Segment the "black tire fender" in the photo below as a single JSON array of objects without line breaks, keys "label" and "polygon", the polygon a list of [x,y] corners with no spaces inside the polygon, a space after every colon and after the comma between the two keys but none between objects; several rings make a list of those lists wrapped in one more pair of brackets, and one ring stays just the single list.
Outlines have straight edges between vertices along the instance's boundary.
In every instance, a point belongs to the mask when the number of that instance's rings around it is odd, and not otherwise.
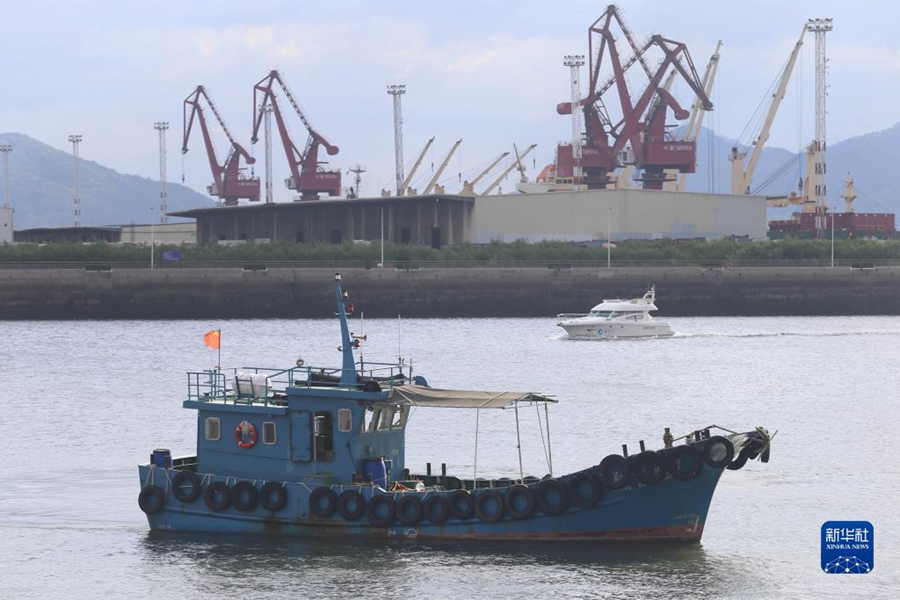
[{"label": "black tire fender", "polygon": [[[174,477],[172,483],[172,495],[179,501],[186,504],[192,503],[198,499],[202,492],[202,483],[200,478],[196,473],[188,471],[180,471]],[[184,486],[186,482],[190,484],[189,491],[185,491]]]},{"label": "black tire fender", "polygon": [[[698,476],[704,465],[702,453],[694,447],[690,445],[677,446],[672,450],[669,456],[669,471],[673,478],[682,481],[687,481]],[[686,458],[690,460],[691,465],[686,469],[681,466],[682,460]]]},{"label": "black tire fender", "polygon": [[286,505],[288,495],[285,483],[272,481],[264,484],[260,491],[260,503],[265,510],[273,512],[279,511]]},{"label": "black tire fender", "polygon": [[570,498],[575,506],[582,509],[590,508],[596,505],[602,497],[603,492],[603,488],[599,481],[588,473],[584,472],[573,476],[568,485]]},{"label": "black tire fender", "polygon": [[415,495],[404,495],[396,504],[396,516],[398,521],[405,526],[411,526],[415,525],[422,519],[423,509],[421,501]]},{"label": "black tire fender", "polygon": [[435,524],[443,524],[451,515],[451,506],[450,502],[446,496],[433,494],[428,496],[423,503],[423,517],[428,521]]},{"label": "black tire fender", "polygon": [[[495,523],[504,517],[504,498],[500,493],[492,489],[481,491],[475,498],[474,511],[479,520],[486,523]],[[491,505],[496,506],[492,511]]]},{"label": "black tire fender", "polygon": [[249,512],[256,508],[259,498],[259,492],[253,483],[248,481],[240,481],[231,488],[230,495],[230,499],[231,505],[241,512]]},{"label": "black tire fender", "polygon": [[[530,517],[534,512],[536,504],[533,490],[529,487],[525,485],[518,484],[512,486],[507,489],[504,500],[505,508],[506,513],[512,518],[516,520],[520,520]],[[517,501],[520,497],[525,504],[520,506]]]},{"label": "black tire fender", "polygon": [[[365,509],[365,515],[368,521],[373,525],[377,527],[387,527],[391,525],[396,517],[396,503],[390,495],[382,494],[376,494],[372,499],[367,502]],[[386,513],[381,513],[379,509],[383,506]]]},{"label": "black tire fender", "polygon": [[211,510],[219,512],[227,509],[230,505],[230,491],[229,486],[224,482],[218,481],[208,484],[204,491],[204,499],[206,504]]},{"label": "black tire fender", "polygon": [[[728,466],[733,460],[735,452],[733,443],[727,438],[722,436],[712,436],[707,441],[703,451],[703,457],[705,464],[712,468],[722,468]],[[713,457],[714,453],[721,455],[718,459]],[[720,454],[724,450],[724,455]]]},{"label": "black tire fender", "polygon": [[337,501],[336,495],[331,488],[321,486],[314,489],[310,494],[308,502],[309,509],[312,514],[319,518],[330,518],[335,513]]},{"label": "black tire fender", "polygon": [[746,463],[749,459],[751,453],[749,448],[744,448],[739,454],[726,468],[733,471],[740,470]]},{"label": "black tire fender", "polygon": [[[535,493],[537,504],[541,511],[549,515],[559,515],[564,513],[570,508],[570,500],[567,488],[559,479],[547,479],[542,481],[537,485],[536,494]],[[556,501],[552,500],[556,496]]]},{"label": "black tire fender", "polygon": [[465,490],[455,490],[449,495],[450,512],[453,517],[460,520],[466,520],[471,519],[474,514],[474,500],[471,493]]},{"label": "black tire fender", "polygon": [[360,492],[354,489],[350,489],[342,492],[337,499],[337,511],[340,517],[349,521],[358,521],[365,513],[366,505],[365,500]]},{"label": "black tire fender", "polygon": [[648,450],[638,454],[634,457],[633,472],[634,477],[641,483],[645,485],[654,485],[664,480],[667,473],[667,462],[664,456],[654,451]]},{"label": "black tire fender", "polygon": [[[628,485],[632,471],[630,463],[624,456],[613,454],[604,458],[600,463],[598,469],[598,476],[600,481],[604,487],[610,490],[618,490],[623,488]],[[621,473],[621,477],[616,480],[617,471]]]},{"label": "black tire fender", "polygon": [[165,503],[166,495],[164,490],[158,486],[154,485],[148,485],[141,489],[138,500],[139,506],[144,513],[149,514],[155,514],[161,511]]}]

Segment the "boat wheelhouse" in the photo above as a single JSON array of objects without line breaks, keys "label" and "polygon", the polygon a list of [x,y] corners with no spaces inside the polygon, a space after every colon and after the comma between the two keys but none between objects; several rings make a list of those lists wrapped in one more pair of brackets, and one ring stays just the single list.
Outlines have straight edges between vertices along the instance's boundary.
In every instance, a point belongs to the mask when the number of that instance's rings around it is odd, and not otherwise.
[{"label": "boat wheelhouse", "polygon": [[334,285],[341,330],[343,366],[335,369],[312,368],[301,363],[286,369],[207,370],[188,374],[188,396],[183,407],[197,411],[197,456],[172,459],[167,450],[155,450],[149,463],[139,466],[141,489],[138,500],[153,530],[232,532],[305,536],[387,536],[495,539],[561,539],[697,541],[701,537],[713,491],[724,469],[739,469],[750,459],[768,460],[770,436],[762,427],[747,433],[711,434],[712,426],[675,439],[666,432],[663,450],[637,453],[607,456],[598,464],[562,476],[551,473],[541,479],[523,475],[516,479],[487,480],[442,473],[411,474],[405,459],[405,432],[412,407],[456,409],[513,409],[526,405],[547,406],[553,399],[530,392],[495,392],[436,389],[403,364],[356,363],[346,315],[350,296],[342,290],[338,274]]}]

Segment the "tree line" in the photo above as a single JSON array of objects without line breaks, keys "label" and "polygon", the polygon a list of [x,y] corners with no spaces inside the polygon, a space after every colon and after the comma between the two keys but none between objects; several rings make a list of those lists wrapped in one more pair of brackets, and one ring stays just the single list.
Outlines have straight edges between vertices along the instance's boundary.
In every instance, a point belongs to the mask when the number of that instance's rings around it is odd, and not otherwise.
[{"label": "tree line", "polygon": [[[831,255],[831,240],[785,239],[776,241],[702,240],[685,241],[664,239],[648,241],[635,240],[618,243],[609,250],[611,261],[694,262],[714,261],[721,262],[829,260]],[[549,241],[530,243],[521,240],[512,243],[458,244],[436,249],[426,246],[395,244],[384,244],[385,263],[468,263],[474,265],[486,265],[512,263],[606,263],[608,249],[602,246]],[[199,262],[304,262],[377,264],[381,259],[381,243],[301,244],[277,243],[248,243],[231,246],[199,246],[157,245],[155,252],[156,261],[160,261],[165,250],[179,250],[182,261]],[[149,247],[131,244],[112,244],[100,242],[87,244],[26,244],[0,245],[0,262],[134,262],[149,261]],[[834,254],[837,259],[864,260],[900,259],[900,240],[877,241],[853,239],[839,239],[834,241]]]}]

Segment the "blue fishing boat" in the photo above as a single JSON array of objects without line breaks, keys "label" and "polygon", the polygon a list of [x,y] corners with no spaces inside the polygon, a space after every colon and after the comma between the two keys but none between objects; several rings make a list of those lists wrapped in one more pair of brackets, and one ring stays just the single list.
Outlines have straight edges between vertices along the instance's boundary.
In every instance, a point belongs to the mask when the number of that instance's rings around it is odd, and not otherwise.
[{"label": "blue fishing boat", "polygon": [[188,394],[183,407],[197,411],[197,455],[173,459],[167,450],[154,450],[150,463],[138,466],[141,486],[138,500],[152,530],[255,533],[275,535],[511,539],[643,540],[693,542],[701,539],[714,490],[723,471],[740,469],[749,460],[768,461],[771,436],[761,427],[743,434],[709,425],[678,438],[665,431],[662,449],[628,454],[627,448],[579,471],[555,476],[548,451],[549,476],[525,477],[520,462],[520,478],[492,480],[439,472],[411,473],[405,463],[405,432],[411,408],[514,409],[517,427],[519,407],[542,405],[549,439],[549,397],[529,392],[484,392],[432,388],[407,365],[357,362],[353,352],[360,340],[349,332],[350,299],[336,274],[334,288],[341,333],[342,366],[331,369],[308,367],[300,360],[289,369],[217,369],[188,373]]}]

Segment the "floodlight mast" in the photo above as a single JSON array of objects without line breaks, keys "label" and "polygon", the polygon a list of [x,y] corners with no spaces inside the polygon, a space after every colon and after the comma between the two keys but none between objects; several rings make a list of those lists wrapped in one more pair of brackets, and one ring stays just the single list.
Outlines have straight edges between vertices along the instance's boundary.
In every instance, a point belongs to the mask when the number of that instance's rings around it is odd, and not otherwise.
[{"label": "floodlight mast", "polygon": [[404,194],[404,160],[403,155],[402,118],[401,96],[406,93],[405,89],[406,85],[389,85],[386,92],[393,97],[394,123],[395,151],[395,163],[396,191],[398,197]]},{"label": "floodlight mast", "polygon": [[169,128],[169,122],[155,122],[154,127],[159,133],[159,163],[160,175],[159,179],[160,189],[160,215],[159,220],[160,224],[166,224],[168,219],[167,212],[166,170],[166,161],[167,157],[166,144],[166,132]]},{"label": "floodlight mast", "polygon": [[68,141],[72,143],[73,147],[74,173],[74,227],[81,227],[81,209],[80,186],[80,158],[79,147],[82,140],[82,135],[78,134],[68,135]]}]

